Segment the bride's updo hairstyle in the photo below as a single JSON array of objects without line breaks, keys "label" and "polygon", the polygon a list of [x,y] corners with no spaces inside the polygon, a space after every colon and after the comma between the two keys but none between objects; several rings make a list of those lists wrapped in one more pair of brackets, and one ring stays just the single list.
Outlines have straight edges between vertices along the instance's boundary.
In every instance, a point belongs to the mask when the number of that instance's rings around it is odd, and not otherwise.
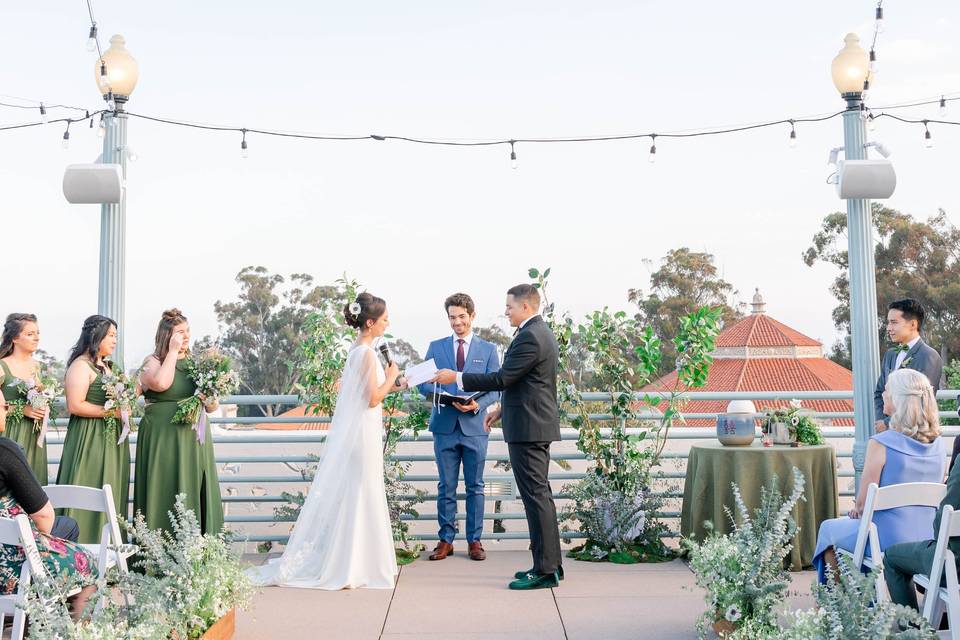
[{"label": "bride's updo hairstyle", "polygon": [[385,300],[366,292],[359,294],[354,302],[348,303],[344,306],[344,317],[347,324],[352,327],[361,331],[367,328],[367,322],[371,321],[375,322],[383,315],[386,309],[386,304]]},{"label": "bride's updo hairstyle", "polygon": [[890,427],[922,443],[930,443],[940,435],[939,410],[932,386],[925,375],[917,371],[903,368],[891,373],[885,386],[895,410],[890,419]]}]

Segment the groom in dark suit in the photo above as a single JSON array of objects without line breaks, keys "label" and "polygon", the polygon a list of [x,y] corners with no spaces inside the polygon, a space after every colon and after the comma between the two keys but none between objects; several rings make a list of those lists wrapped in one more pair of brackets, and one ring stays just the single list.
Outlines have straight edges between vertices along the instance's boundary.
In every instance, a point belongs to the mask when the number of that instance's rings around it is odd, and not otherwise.
[{"label": "groom in dark suit", "polygon": [[925,374],[936,393],[939,387],[943,364],[939,353],[924,342],[920,334],[925,314],[922,306],[917,300],[905,299],[890,303],[888,309],[886,330],[889,338],[895,346],[884,354],[881,366],[881,373],[875,389],[875,429],[878,433],[887,429],[890,418],[883,413],[883,402],[882,395],[890,373],[901,368],[910,368]]},{"label": "groom in dark suit", "polygon": [[506,315],[512,326],[517,327],[517,334],[507,350],[500,370],[493,373],[460,373],[447,369],[437,372],[436,381],[445,384],[455,383],[464,391],[502,391],[501,408],[486,414],[485,424],[491,425],[502,418],[504,435],[518,488],[524,505],[531,542],[533,565],[531,569],[518,572],[509,588],[522,590],[557,587],[562,576],[560,538],[556,510],[548,477],[551,442],[560,440],[559,419],[556,384],[559,348],[552,331],[539,315],[540,297],[538,290],[528,283],[512,287],[507,293]]}]

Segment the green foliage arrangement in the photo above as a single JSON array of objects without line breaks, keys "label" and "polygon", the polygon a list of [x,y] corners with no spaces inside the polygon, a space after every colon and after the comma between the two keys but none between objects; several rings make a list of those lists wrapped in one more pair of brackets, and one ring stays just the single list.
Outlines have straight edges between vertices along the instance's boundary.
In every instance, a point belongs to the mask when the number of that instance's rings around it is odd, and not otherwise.
[{"label": "green foliage arrangement", "polygon": [[[38,577],[31,585],[27,600],[31,640],[160,640],[198,638],[232,608],[247,608],[255,591],[245,574],[243,565],[222,534],[203,534],[195,513],[184,506],[185,494],[179,494],[170,517],[173,533],[149,529],[141,515],[127,527],[129,536],[139,546],[139,559],[134,563],[141,571],[101,577],[98,583],[98,595],[91,599],[81,621],[75,625],[68,614],[66,598],[72,585],[62,585],[49,578]],[[120,604],[108,596],[108,583],[114,584],[126,603]],[[102,608],[97,608],[97,599],[103,598]]]},{"label": "green foliage arrangement", "polygon": [[744,503],[738,485],[733,485],[736,514],[726,511],[734,530],[728,536],[711,533],[703,542],[685,541],[697,585],[704,589],[707,609],[698,621],[697,627],[701,637],[706,637],[708,625],[718,624],[737,627],[747,624],[758,629],[778,629],[774,608],[785,600],[790,576],[784,568],[784,559],[790,551],[797,527],[792,517],[793,509],[803,495],[805,479],[800,470],[793,468],[793,491],[784,499],[779,490],[777,477],[772,478],[768,486],[762,488],[760,505],[752,513]]},{"label": "green foliage arrangement", "polygon": [[[541,293],[544,319],[552,329],[560,347],[558,401],[570,424],[579,430],[578,448],[592,464],[585,478],[564,488],[572,503],[562,514],[567,521],[577,521],[588,540],[569,552],[570,557],[583,560],[628,563],[669,560],[675,555],[661,540],[667,527],[655,516],[663,501],[653,490],[656,472],[673,423],[681,418],[682,392],[705,385],[721,313],[719,309],[702,308],[680,319],[679,332],[673,340],[678,374],[674,387],[663,394],[646,394],[640,403],[633,390],[648,385],[657,374],[662,362],[661,342],[651,327],[641,327],[636,319],[623,312],[612,312],[606,308],[590,313],[582,323],[575,323],[568,315],[558,315],[555,304],[546,297],[550,269],[531,268],[528,273]],[[589,371],[590,391],[609,393],[609,400],[601,403],[584,401],[581,371]],[[641,421],[641,414],[652,409],[660,411],[659,420]],[[613,419],[601,423],[596,414],[608,413]],[[577,373],[569,364],[575,360],[580,364]]]}]

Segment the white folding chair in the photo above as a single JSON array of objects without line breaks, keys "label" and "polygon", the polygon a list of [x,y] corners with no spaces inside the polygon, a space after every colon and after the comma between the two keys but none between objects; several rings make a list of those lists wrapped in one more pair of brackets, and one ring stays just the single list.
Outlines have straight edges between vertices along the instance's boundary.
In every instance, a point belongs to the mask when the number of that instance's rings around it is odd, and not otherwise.
[{"label": "white folding chair", "polygon": [[[874,513],[891,509],[910,506],[922,506],[938,508],[946,492],[946,486],[941,483],[931,483],[919,482],[896,484],[880,487],[875,483],[869,484],[863,512],[860,519],[857,539],[853,553],[839,548],[840,553],[851,556],[854,567],[864,566],[871,569],[879,566],[880,572],[876,584],[878,602],[890,600],[883,574],[883,559],[877,527],[872,521]],[[871,553],[869,559],[865,556],[868,545]]]},{"label": "white folding chair", "polygon": [[13,622],[10,640],[22,640],[24,636],[26,617],[24,609],[26,602],[26,594],[30,584],[32,575],[45,575],[45,571],[27,516],[21,514],[12,519],[0,517],[0,543],[23,548],[26,559],[21,568],[17,592],[9,595],[0,595],[0,630],[7,616],[12,616]]},{"label": "white folding chair", "polygon": [[[948,547],[950,538],[960,536],[960,511],[955,511],[951,505],[944,505],[941,517],[940,527],[936,539],[934,556],[929,575],[918,574],[913,576],[913,581],[927,590],[924,598],[923,615],[934,629],[938,627],[945,605],[948,618],[950,633],[949,637],[953,640],[960,640],[960,585],[958,579],[955,556]],[[945,575],[947,587],[940,587],[941,581]]]},{"label": "white folding chair", "polygon": [[121,573],[127,573],[128,569],[126,560],[136,552],[133,546],[123,546],[111,486],[106,483],[101,489],[72,485],[48,485],[43,488],[54,508],[59,509],[75,509],[103,513],[107,519],[102,529],[99,544],[81,544],[90,554],[98,558],[98,574],[103,577],[109,568],[116,566]]}]

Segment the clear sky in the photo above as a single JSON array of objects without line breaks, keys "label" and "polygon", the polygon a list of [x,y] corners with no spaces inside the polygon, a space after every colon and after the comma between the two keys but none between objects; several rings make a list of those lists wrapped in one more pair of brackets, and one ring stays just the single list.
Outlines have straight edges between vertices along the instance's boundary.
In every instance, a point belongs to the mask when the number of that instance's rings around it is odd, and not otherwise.
[{"label": "clear sky", "polygon": [[[500,316],[505,288],[524,280],[528,266],[551,266],[553,299],[578,316],[597,307],[627,308],[626,289],[647,286],[649,268],[670,249],[682,246],[712,252],[721,271],[747,301],[759,286],[772,316],[828,344],[833,341],[831,267],[806,268],[800,257],[825,215],[844,206],[826,183],[828,150],[843,143],[840,119],[798,127],[798,148],[788,148],[788,127],[723,137],[658,141],[658,163],[647,163],[648,141],[518,147],[519,169],[510,170],[507,148],[457,149],[374,142],[304,142],[249,136],[250,158],[241,160],[239,134],[203,132],[131,120],[128,139],[141,158],[128,169],[127,363],[147,353],[162,309],[177,305],[192,319],[195,336],[218,332],[212,302],[235,296],[234,276],[244,265],[263,265],[280,273],[306,272],[327,283],[346,272],[389,301],[394,332],[424,350],[429,339],[448,333],[441,300],[456,289],[473,294],[484,325]],[[874,2],[846,0],[704,2],[630,1],[338,2],[141,2],[94,0],[102,44],[121,32],[142,73],[128,108],[134,112],[199,122],[333,134],[383,133],[442,138],[499,138],[670,131],[819,114],[843,108],[829,77],[830,63],[848,30],[871,36]],[[66,204],[60,186],[65,165],[93,161],[101,149],[92,129],[74,128],[69,151],[61,150],[62,124],[0,134],[3,293],[0,312],[29,311],[40,315],[44,347],[63,358],[85,316],[96,312],[100,208]],[[84,1],[3,4],[0,94],[102,109],[93,74],[95,58],[84,49],[88,26]],[[888,24],[878,43],[880,71],[868,102],[877,105],[960,92],[960,3],[950,0],[884,3]],[[873,135],[892,149],[899,187],[887,204],[925,219],[943,208],[960,223],[960,195],[956,177],[960,127],[933,127],[935,149],[922,148],[922,128],[882,121]],[[0,108],[0,123],[35,120],[32,113]],[[936,119],[931,106],[897,113]],[[960,120],[960,100],[950,114]]]}]

